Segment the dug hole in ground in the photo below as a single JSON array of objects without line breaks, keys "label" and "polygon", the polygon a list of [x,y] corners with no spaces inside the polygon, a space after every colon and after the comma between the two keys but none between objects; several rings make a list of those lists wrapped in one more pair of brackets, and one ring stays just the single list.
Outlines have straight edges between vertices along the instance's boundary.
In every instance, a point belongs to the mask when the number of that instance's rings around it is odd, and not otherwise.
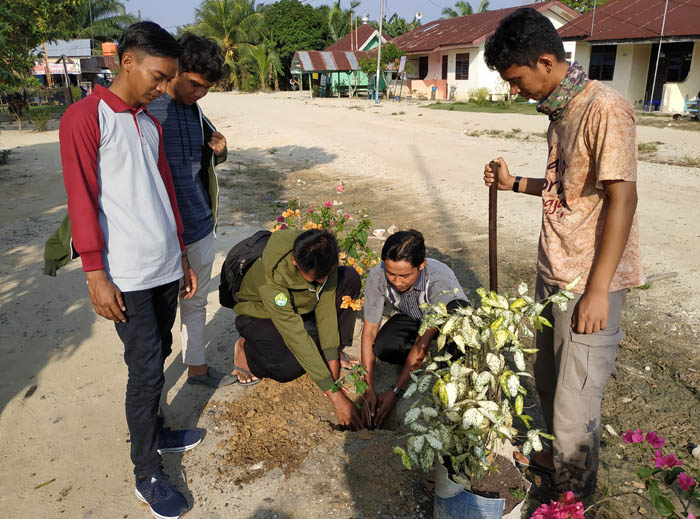
[{"label": "dug hole in ground", "polygon": [[[293,198],[316,204],[335,199],[355,218],[362,211],[371,216],[375,228],[417,228],[425,234],[430,255],[450,265],[472,297],[476,287],[488,285],[487,244],[487,193],[482,183],[483,164],[500,154],[520,176],[542,176],[546,161],[546,116],[433,111],[419,103],[381,104],[355,100],[309,100],[287,95],[211,93],[202,102],[203,110],[228,139],[229,160],[219,168],[222,190],[215,276],[232,243],[271,223]],[[71,264],[52,279],[41,274],[43,244],[59,223],[66,209],[55,120],[46,132],[18,131],[9,125],[0,131],[0,148],[13,150],[8,164],[0,167],[4,203],[0,207],[0,352],[3,362],[0,384],[0,508],[7,517],[148,518],[148,511],[135,499],[124,410],[125,369],[122,348],[112,324],[94,316],[79,264]],[[166,457],[166,469],[193,504],[188,518],[356,518],[431,517],[432,493],[418,473],[405,471],[392,451],[400,433],[394,430],[335,432],[332,406],[306,377],[284,386],[267,380],[252,388],[228,387],[214,391],[185,385],[177,322],[173,352],[166,364],[166,415],[172,425],[207,429],[203,443],[191,452]],[[697,274],[700,168],[674,165],[700,145],[699,132],[639,126],[639,142],[661,142],[655,155],[639,161],[639,225],[645,274],[676,274],[629,293],[622,324],[627,336],[619,348],[616,369],[604,395],[600,478],[594,501],[610,498],[591,512],[591,517],[623,519],[652,516],[651,508],[637,497],[636,468],[648,461],[621,441],[618,434],[633,427],[653,427],[681,457],[688,443],[698,444],[700,278]],[[504,193],[499,198],[499,269],[501,289],[515,288],[521,279],[533,286],[540,213],[538,199]],[[218,307],[218,278],[211,280],[206,332],[211,365],[229,370],[236,336],[232,310]],[[526,509],[533,512],[548,481],[530,470],[526,475],[534,483]],[[380,390],[394,382],[398,372],[381,364]],[[501,134],[466,135],[475,130],[501,130]],[[398,425],[402,410],[397,408],[392,424]],[[346,187],[341,195],[334,188],[342,182]],[[517,127],[519,137],[504,136]]]}]

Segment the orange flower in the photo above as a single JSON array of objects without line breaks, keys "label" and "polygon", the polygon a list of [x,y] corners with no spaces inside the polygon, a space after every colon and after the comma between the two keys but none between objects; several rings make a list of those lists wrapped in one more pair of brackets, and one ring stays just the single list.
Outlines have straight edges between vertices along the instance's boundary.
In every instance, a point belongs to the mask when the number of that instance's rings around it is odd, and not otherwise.
[{"label": "orange flower", "polygon": [[355,264],[355,259],[353,257],[349,257],[347,260],[347,265],[352,266],[356,265]]},{"label": "orange flower", "polygon": [[296,209],[295,214],[298,218],[301,214],[301,213],[299,209]]},{"label": "orange flower", "polygon": [[364,271],[361,267],[357,266],[355,266],[355,269],[360,276],[363,275]]},{"label": "orange flower", "polygon": [[351,307],[354,302],[353,301],[352,297],[348,296],[343,296],[341,302],[340,308],[342,309],[346,309]]}]

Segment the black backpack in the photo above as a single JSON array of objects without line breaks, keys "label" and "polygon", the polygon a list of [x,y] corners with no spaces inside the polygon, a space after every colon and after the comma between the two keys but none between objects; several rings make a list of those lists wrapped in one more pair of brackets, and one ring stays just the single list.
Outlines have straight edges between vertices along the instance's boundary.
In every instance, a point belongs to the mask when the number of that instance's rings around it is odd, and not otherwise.
[{"label": "black backpack", "polygon": [[240,289],[244,276],[256,260],[261,257],[264,249],[272,233],[266,230],[261,230],[233,246],[229,252],[222,266],[220,278],[219,295],[220,305],[228,308],[232,308],[239,302],[235,295]]}]

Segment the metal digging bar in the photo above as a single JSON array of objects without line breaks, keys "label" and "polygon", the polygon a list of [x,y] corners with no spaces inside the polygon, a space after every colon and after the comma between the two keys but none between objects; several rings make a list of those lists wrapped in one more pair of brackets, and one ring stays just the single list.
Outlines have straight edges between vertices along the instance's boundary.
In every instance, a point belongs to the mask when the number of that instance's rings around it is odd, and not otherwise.
[{"label": "metal digging bar", "polygon": [[489,189],[489,272],[490,290],[498,292],[497,246],[497,209],[498,177],[500,164],[495,161],[491,161],[490,166],[495,178]]}]

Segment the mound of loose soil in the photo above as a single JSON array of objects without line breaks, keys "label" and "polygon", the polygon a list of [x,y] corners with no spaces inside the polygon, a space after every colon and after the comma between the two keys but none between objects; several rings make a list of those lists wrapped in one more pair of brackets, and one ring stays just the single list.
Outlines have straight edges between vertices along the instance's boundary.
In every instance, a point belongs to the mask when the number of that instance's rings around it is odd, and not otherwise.
[{"label": "mound of loose soil", "polygon": [[232,401],[213,401],[206,407],[215,427],[207,428],[218,435],[216,452],[211,455],[217,462],[217,488],[225,488],[232,484],[240,486],[262,477],[272,470],[279,469],[292,481],[299,477],[306,481],[309,474],[314,474],[316,482],[309,486],[309,493],[334,495],[335,507],[353,507],[367,517],[415,518],[424,516],[431,507],[432,495],[428,496],[422,490],[420,473],[403,469],[400,458],[392,453],[393,446],[401,443],[399,431],[386,430],[338,431],[332,405],[309,378],[304,376],[285,385],[267,379],[250,388],[244,396]]},{"label": "mound of loose soil", "polygon": [[240,484],[255,480],[269,470],[280,467],[287,477],[296,470],[314,447],[327,441],[333,430],[333,408],[325,397],[306,376],[286,384],[265,380],[250,389],[250,393],[232,402],[211,402],[207,407],[213,413],[216,426],[223,436],[218,442],[215,457],[219,462],[219,476]]},{"label": "mound of loose soil", "polygon": [[[495,457],[493,465],[495,469],[488,472],[481,478],[473,483],[472,492],[478,495],[491,498],[500,498],[505,499],[504,514],[509,513],[523,498],[526,494],[525,482],[520,471],[510,462],[505,458],[499,455]],[[523,496],[518,498],[515,494],[520,494]]]}]

